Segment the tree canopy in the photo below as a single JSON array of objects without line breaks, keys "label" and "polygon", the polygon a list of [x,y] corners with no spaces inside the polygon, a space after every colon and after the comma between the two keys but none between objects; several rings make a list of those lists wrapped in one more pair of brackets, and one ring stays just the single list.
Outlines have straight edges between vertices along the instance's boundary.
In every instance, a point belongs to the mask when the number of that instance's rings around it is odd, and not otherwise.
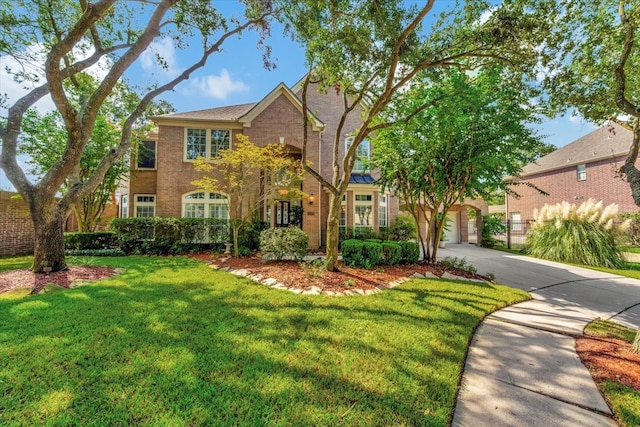
[{"label": "tree canopy", "polygon": [[[223,16],[210,1],[162,0],[155,2],[135,2],[112,0],[101,0],[96,2],[48,1],[19,2],[0,0],[0,55],[11,55],[20,66],[10,70],[15,79],[30,88],[25,96],[10,103],[6,120],[0,124],[0,137],[2,144],[0,163],[8,178],[29,205],[35,231],[34,270],[41,271],[43,261],[52,266],[54,271],[66,268],[62,235],[62,224],[70,207],[95,190],[115,161],[123,156],[132,146],[132,136],[141,118],[155,97],[174,88],[207,62],[210,56],[219,51],[225,40],[246,30],[257,30],[263,42],[268,33],[274,5],[269,1],[243,0],[244,16]],[[190,65],[166,83],[154,83],[140,91],[138,101],[127,108],[120,126],[120,142],[107,151],[84,181],[75,183],[58,199],[54,198],[65,181],[80,165],[83,153],[93,134],[101,108],[127,71],[153,41],[162,37],[170,37],[179,48],[199,42],[201,50]],[[36,183],[31,182],[16,160],[25,112],[45,96],[50,96],[62,120],[67,136],[66,144],[59,156]],[[82,85],[79,78],[92,67],[102,68],[103,72],[94,85]],[[70,86],[80,87],[83,93],[78,97],[70,96]],[[166,66],[164,58],[156,56],[158,62]]]},{"label": "tree canopy", "polygon": [[418,227],[425,218],[428,224],[426,236],[419,235],[421,242],[426,240],[428,246],[423,246],[425,257],[433,262],[445,222],[446,214],[454,204],[467,198],[486,197],[504,187],[504,175],[517,175],[521,167],[535,158],[544,145],[534,131],[526,125],[537,121],[538,111],[530,104],[527,91],[516,84],[504,67],[485,67],[474,73],[460,72],[454,69],[441,73],[438,77],[415,82],[405,91],[376,120],[382,122],[391,121],[395,117],[407,117],[377,132],[374,140],[374,164],[381,172],[380,185],[394,191],[411,213]]},{"label": "tree canopy", "polygon": [[[415,78],[423,78],[446,68],[469,70],[495,63],[515,65],[522,69],[535,66],[535,55],[532,50],[539,27],[548,27],[548,21],[540,18],[519,2],[509,2],[493,8],[485,1],[469,0],[436,13],[433,0],[422,3],[412,3],[392,1],[372,2],[339,2],[315,1],[299,1],[285,11],[298,39],[305,47],[310,71],[305,81],[302,99],[306,108],[306,89],[314,82],[327,90],[335,90],[342,95],[343,107],[335,133],[329,136],[333,143],[332,176],[328,180],[310,166],[306,169],[330,192],[329,215],[327,222],[327,269],[335,269],[337,260],[338,226],[342,197],[346,192],[350,175],[356,160],[358,147],[368,136],[404,118],[394,116],[389,123],[373,121]],[[362,124],[356,129],[345,128],[349,115],[360,114]],[[355,138],[344,156],[340,156],[340,147],[347,132]],[[409,116],[425,107],[415,104],[415,112],[406,111]]]}]

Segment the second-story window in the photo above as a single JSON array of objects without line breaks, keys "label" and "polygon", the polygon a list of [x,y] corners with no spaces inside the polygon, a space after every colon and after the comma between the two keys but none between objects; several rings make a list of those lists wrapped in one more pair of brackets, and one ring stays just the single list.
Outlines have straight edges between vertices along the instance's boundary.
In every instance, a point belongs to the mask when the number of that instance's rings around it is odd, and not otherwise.
[{"label": "second-story window", "polygon": [[147,140],[140,143],[137,158],[137,169],[156,169],[156,141],[152,140]]},{"label": "second-story window", "polygon": [[221,130],[211,129],[211,148],[210,157],[215,157],[219,155],[219,151],[230,148],[230,130]]},{"label": "second-story window", "polygon": [[[356,159],[354,165],[353,172],[363,172],[366,170],[367,164],[370,159],[370,153],[371,153],[369,140],[364,139],[358,146],[356,150]],[[350,148],[354,141],[356,137],[347,137],[345,140],[345,152]]]},{"label": "second-story window", "polygon": [[577,166],[577,180],[579,181],[583,181],[587,179],[587,177],[586,164],[582,164]]},{"label": "second-story window", "polygon": [[220,150],[229,149],[231,146],[231,131],[222,129],[200,129],[186,128],[185,155],[184,160],[194,160],[199,157],[209,158],[219,156]]},{"label": "second-story window", "polygon": [[186,136],[185,159],[190,160],[194,160],[199,157],[207,157],[207,134],[206,129],[187,129]]}]

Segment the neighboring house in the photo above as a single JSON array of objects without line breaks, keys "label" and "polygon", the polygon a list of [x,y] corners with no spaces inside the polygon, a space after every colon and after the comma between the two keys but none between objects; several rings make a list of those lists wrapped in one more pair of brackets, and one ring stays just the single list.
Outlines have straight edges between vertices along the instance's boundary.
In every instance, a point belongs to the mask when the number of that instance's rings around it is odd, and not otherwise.
[{"label": "neighboring house", "polygon": [[620,213],[639,210],[634,203],[629,185],[619,174],[619,169],[623,165],[632,142],[633,136],[631,131],[615,123],[609,123],[594,131],[524,167],[520,178],[510,178],[506,181],[514,183],[522,182],[531,184],[549,194],[545,195],[526,185],[518,185],[511,187],[520,197],[507,196],[507,217],[514,224],[533,219],[533,209],[538,209],[547,204],[555,204],[564,201],[578,205],[590,198],[603,202],[605,206],[614,203],[618,204]]}]

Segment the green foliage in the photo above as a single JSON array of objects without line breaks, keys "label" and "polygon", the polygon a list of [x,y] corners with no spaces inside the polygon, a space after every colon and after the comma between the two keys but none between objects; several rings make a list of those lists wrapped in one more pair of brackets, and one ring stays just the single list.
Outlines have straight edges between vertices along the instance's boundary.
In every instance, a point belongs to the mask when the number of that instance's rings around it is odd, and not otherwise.
[{"label": "green foliage", "polygon": [[414,239],[417,237],[415,222],[410,216],[406,215],[397,215],[388,230],[387,239],[394,241],[406,241]]},{"label": "green foliage", "polygon": [[364,243],[362,240],[350,239],[342,242],[341,247],[341,251],[343,260],[346,265],[352,267],[357,267],[363,265],[364,260],[362,255]]},{"label": "green foliage", "polygon": [[481,246],[483,247],[492,248],[501,242],[494,237],[501,234],[506,233],[506,226],[503,221],[500,214],[489,214],[482,217],[483,219],[482,227],[481,232]]},{"label": "green foliage", "polygon": [[620,214],[620,219],[624,221],[626,220],[630,220],[629,226],[629,230],[621,237],[621,243],[633,246],[640,246],[640,212],[632,212]]},{"label": "green foliage", "polygon": [[239,231],[238,240],[240,251],[246,253],[247,249],[251,253],[260,250],[260,238],[261,232],[269,228],[270,224],[266,221],[262,221],[256,218],[252,218],[252,220],[241,227]]},{"label": "green foliage", "polygon": [[[399,264],[402,259],[402,249],[403,247],[401,243],[389,241],[383,241],[382,246],[384,264],[389,265],[395,265]],[[403,243],[407,242],[402,242]]]},{"label": "green foliage", "polygon": [[309,238],[307,233],[296,227],[277,227],[264,230],[260,233],[260,250],[265,260],[270,259],[281,260],[287,257],[292,257],[295,259],[302,259],[306,254],[309,244]]},{"label": "green foliage", "polygon": [[228,241],[229,229],[226,221],[217,219],[207,218],[202,219],[190,218],[155,217],[144,217],[142,218],[116,218],[111,223],[111,228],[117,235],[120,248],[127,254],[177,254],[197,252],[203,249],[203,247],[212,244],[220,244]]},{"label": "green foliage", "polygon": [[64,254],[71,256],[94,256],[109,257],[126,256],[125,252],[120,249],[76,249],[66,250]]},{"label": "green foliage", "polygon": [[321,277],[325,270],[325,266],[323,258],[316,258],[314,259],[300,262],[300,266],[302,270],[306,272],[310,277],[316,278]]},{"label": "green foliage", "polygon": [[365,268],[370,268],[381,263],[383,258],[382,259],[383,251],[382,246],[380,242],[373,240],[364,240],[362,250],[363,263]]},{"label": "green foliage", "polygon": [[402,262],[412,264],[418,262],[420,255],[420,247],[417,242],[403,241],[398,242],[401,247],[402,251]]},{"label": "green foliage", "polygon": [[525,249],[527,253],[533,256],[560,262],[612,268],[620,268],[625,264],[616,241],[616,235],[628,225],[625,223],[618,227],[614,227],[613,222],[617,215],[617,205],[613,204],[603,209],[602,203],[590,199],[577,207],[566,202],[560,203],[552,206],[546,205],[539,211],[534,211],[535,221],[526,236],[527,243]]},{"label": "green foliage", "polygon": [[476,267],[472,265],[467,262],[466,258],[460,259],[456,257],[444,257],[439,263],[448,270],[455,270],[474,274],[478,273]]},{"label": "green foliage", "polygon": [[118,242],[118,236],[113,232],[76,232],[74,233],[65,233],[64,240],[65,238],[65,248],[67,253],[71,250],[83,250],[106,249],[116,248]]}]

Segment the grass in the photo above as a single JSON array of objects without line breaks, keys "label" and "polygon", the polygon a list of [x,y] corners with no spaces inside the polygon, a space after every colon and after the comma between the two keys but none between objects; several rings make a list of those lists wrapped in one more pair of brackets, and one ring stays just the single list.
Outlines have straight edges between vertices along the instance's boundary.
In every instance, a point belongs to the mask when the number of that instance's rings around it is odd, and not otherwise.
[{"label": "grass", "polygon": [[491,284],[440,280],[414,280],[374,296],[362,297],[303,296],[268,288],[181,257],[100,258],[91,262],[127,268],[125,274],[77,289],[0,301],[0,425],[175,425],[302,426],[319,425],[369,426],[408,425],[447,426],[452,416],[458,382],[469,340],[480,320],[491,310],[529,298],[525,292]]},{"label": "grass", "polygon": [[620,249],[622,252],[635,253],[640,253],[640,247],[632,246],[623,246],[625,247],[620,247]]},{"label": "grass", "polygon": [[[621,426],[626,427],[635,427],[640,426],[640,393],[625,385],[612,381],[605,381],[599,385],[606,399],[611,405],[614,412],[618,418]],[[587,325],[585,329],[585,333],[606,338],[613,338],[622,340],[632,343],[635,336],[636,331],[621,325],[614,322],[597,319]]]},{"label": "grass", "polygon": [[0,272],[12,270],[30,268],[32,264],[33,260],[33,256],[29,255],[30,256],[8,257],[0,257]]}]

